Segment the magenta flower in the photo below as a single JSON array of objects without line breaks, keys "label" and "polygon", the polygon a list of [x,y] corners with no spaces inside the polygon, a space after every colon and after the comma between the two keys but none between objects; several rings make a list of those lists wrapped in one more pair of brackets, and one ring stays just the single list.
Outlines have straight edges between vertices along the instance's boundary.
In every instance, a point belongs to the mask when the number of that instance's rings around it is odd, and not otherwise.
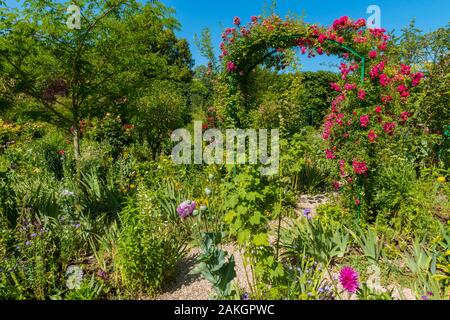
[{"label": "magenta flower", "polygon": [[353,160],[352,166],[356,174],[360,175],[365,174],[368,170],[367,165],[366,167],[366,162],[360,162]]},{"label": "magenta flower", "polygon": [[375,59],[377,56],[377,51],[373,50],[369,52],[369,56],[371,59]]},{"label": "magenta flower", "polygon": [[230,61],[228,62],[227,63],[227,70],[228,72],[232,72],[236,70],[236,66],[234,62]]},{"label": "magenta flower", "polygon": [[362,127],[366,127],[368,126],[370,121],[370,117],[368,115],[364,115],[360,117],[360,126]]},{"label": "magenta flower", "polygon": [[364,100],[366,96],[366,92],[364,90],[360,89],[358,92],[358,97],[360,100]]},{"label": "magenta flower", "polygon": [[346,291],[350,293],[355,293],[359,288],[359,278],[358,274],[355,270],[350,267],[345,267],[341,269],[339,278],[340,282]]},{"label": "magenta flower", "polygon": [[240,18],[236,16],[237,17],[234,17],[233,21],[235,25],[239,26],[241,23],[241,19]]},{"label": "magenta flower", "polygon": [[176,210],[179,215],[182,219],[184,219],[188,217],[192,214],[196,207],[196,205],[195,201],[192,201],[188,200],[181,203]]}]

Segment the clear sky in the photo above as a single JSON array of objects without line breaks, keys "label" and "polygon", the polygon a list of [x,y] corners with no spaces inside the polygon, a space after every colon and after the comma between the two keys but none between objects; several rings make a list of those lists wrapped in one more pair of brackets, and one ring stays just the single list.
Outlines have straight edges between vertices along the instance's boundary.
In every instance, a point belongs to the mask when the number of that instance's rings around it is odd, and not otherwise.
[{"label": "clear sky", "polygon": [[[366,10],[369,5],[378,5],[381,9],[381,26],[390,31],[398,31],[409,24],[412,18],[416,18],[416,26],[424,31],[431,31],[446,25],[450,22],[450,0],[308,0],[278,0],[276,12],[281,16],[288,14],[295,14],[300,15],[304,13],[307,22],[329,25],[335,19],[343,15],[349,16],[353,18],[368,17]],[[270,8],[271,0],[161,0],[166,5],[176,9],[176,15],[182,26],[181,30],[177,32],[178,36],[185,38],[190,42],[192,52],[196,65],[205,64],[205,60],[200,54],[194,43],[194,34],[200,34],[202,29],[209,28],[213,36],[213,43],[218,51],[222,29],[231,25],[234,17],[239,16],[245,24],[252,15],[264,14],[264,8]],[[327,64],[336,62],[332,57],[318,57],[314,59],[302,59],[303,69],[308,70],[328,69]],[[18,6],[16,0],[5,0],[8,5]]]}]

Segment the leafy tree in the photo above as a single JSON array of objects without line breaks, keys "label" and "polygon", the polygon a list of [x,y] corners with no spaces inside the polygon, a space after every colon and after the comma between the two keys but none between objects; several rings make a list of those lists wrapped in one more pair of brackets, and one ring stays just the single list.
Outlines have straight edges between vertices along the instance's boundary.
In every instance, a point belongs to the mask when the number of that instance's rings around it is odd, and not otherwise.
[{"label": "leafy tree", "polygon": [[96,115],[109,108],[124,109],[137,95],[140,90],[147,87],[150,80],[160,80],[164,79],[177,82],[190,81],[192,61],[187,42],[176,38],[174,31],[180,26],[172,16],[173,12],[158,2],[152,2],[141,4],[133,0],[94,1],[90,0],[77,1],[77,5],[81,8],[81,24],[79,29],[70,29],[66,24],[68,17],[66,12],[69,2],[25,0],[22,9],[1,9],[0,14],[0,68],[2,81],[15,93],[24,95],[33,101],[40,111],[51,113],[54,119],[63,127],[72,126],[75,159],[80,158],[80,120],[90,115]]}]

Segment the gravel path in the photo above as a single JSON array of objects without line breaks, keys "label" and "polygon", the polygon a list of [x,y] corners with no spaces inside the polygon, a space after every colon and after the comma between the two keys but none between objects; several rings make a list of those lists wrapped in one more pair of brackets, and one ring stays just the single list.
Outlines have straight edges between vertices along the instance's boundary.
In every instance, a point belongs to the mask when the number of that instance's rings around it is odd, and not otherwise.
[{"label": "gravel path", "polygon": [[[193,248],[182,262],[177,266],[175,278],[166,284],[161,293],[154,299],[159,300],[209,300],[214,293],[214,290],[208,281],[203,278],[200,274],[194,275],[188,274],[195,266],[197,257],[199,253],[199,248]],[[317,207],[330,201],[336,195],[332,194],[322,194],[313,196],[305,195],[301,195],[296,210],[295,208],[296,216],[302,218],[304,209],[311,209],[311,216],[315,216]],[[246,292],[250,292],[242,257],[236,244],[231,243],[223,246],[222,249],[234,256],[236,264],[235,268],[237,284]],[[388,289],[394,288],[393,296],[397,299],[415,300],[414,294],[409,288],[401,288],[402,294],[396,286],[390,285]],[[355,300],[355,295],[349,295],[341,297],[344,299]],[[291,219],[284,219],[281,226],[286,226]],[[276,221],[272,221],[270,224],[273,229],[277,227]],[[338,271],[331,271],[333,277],[337,277]],[[272,234],[269,239],[272,244],[274,241],[274,237]],[[247,268],[247,274],[251,277],[251,272]],[[383,291],[387,289],[382,288]]]},{"label": "gravel path", "polygon": [[[156,297],[157,300],[208,300],[213,295],[214,291],[210,283],[199,274],[195,275],[188,274],[195,266],[197,257],[199,253],[199,248],[193,248],[184,260],[177,266],[176,275],[173,281],[167,283],[163,289],[163,293]],[[229,253],[229,256],[234,255],[235,261],[236,280],[240,288],[249,291],[249,287],[246,278],[245,270],[242,255],[237,248],[236,244],[226,244],[221,248]],[[247,269],[249,276],[251,274],[249,269]]]}]

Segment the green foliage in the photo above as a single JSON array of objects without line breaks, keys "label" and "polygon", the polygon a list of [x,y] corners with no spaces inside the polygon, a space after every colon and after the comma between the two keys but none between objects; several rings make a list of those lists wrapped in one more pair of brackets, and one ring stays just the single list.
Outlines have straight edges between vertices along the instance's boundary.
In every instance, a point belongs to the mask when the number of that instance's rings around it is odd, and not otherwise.
[{"label": "green foliage", "polygon": [[181,238],[173,224],[160,220],[153,215],[151,211],[139,211],[130,201],[120,214],[121,229],[117,243],[117,257],[115,264],[124,288],[130,292],[138,292],[147,293],[153,295],[159,290],[165,281],[174,275],[175,267],[179,261],[183,258],[187,244]]},{"label": "green foliage", "polygon": [[282,244],[285,249],[286,254],[292,256],[297,256],[304,252],[307,255],[312,257],[317,261],[327,266],[336,258],[343,257],[347,251],[347,247],[349,243],[349,234],[341,225],[327,225],[322,222],[320,218],[309,220],[305,218],[294,222],[287,228],[282,230]]},{"label": "green foliage", "polygon": [[236,294],[232,287],[232,282],[236,276],[234,255],[228,258],[227,259],[228,253],[218,247],[225,235],[225,233],[201,233],[202,241],[200,246],[201,252],[197,259],[197,266],[190,272],[193,274],[200,274],[211,283],[217,294],[217,298],[221,299],[230,298]]}]

